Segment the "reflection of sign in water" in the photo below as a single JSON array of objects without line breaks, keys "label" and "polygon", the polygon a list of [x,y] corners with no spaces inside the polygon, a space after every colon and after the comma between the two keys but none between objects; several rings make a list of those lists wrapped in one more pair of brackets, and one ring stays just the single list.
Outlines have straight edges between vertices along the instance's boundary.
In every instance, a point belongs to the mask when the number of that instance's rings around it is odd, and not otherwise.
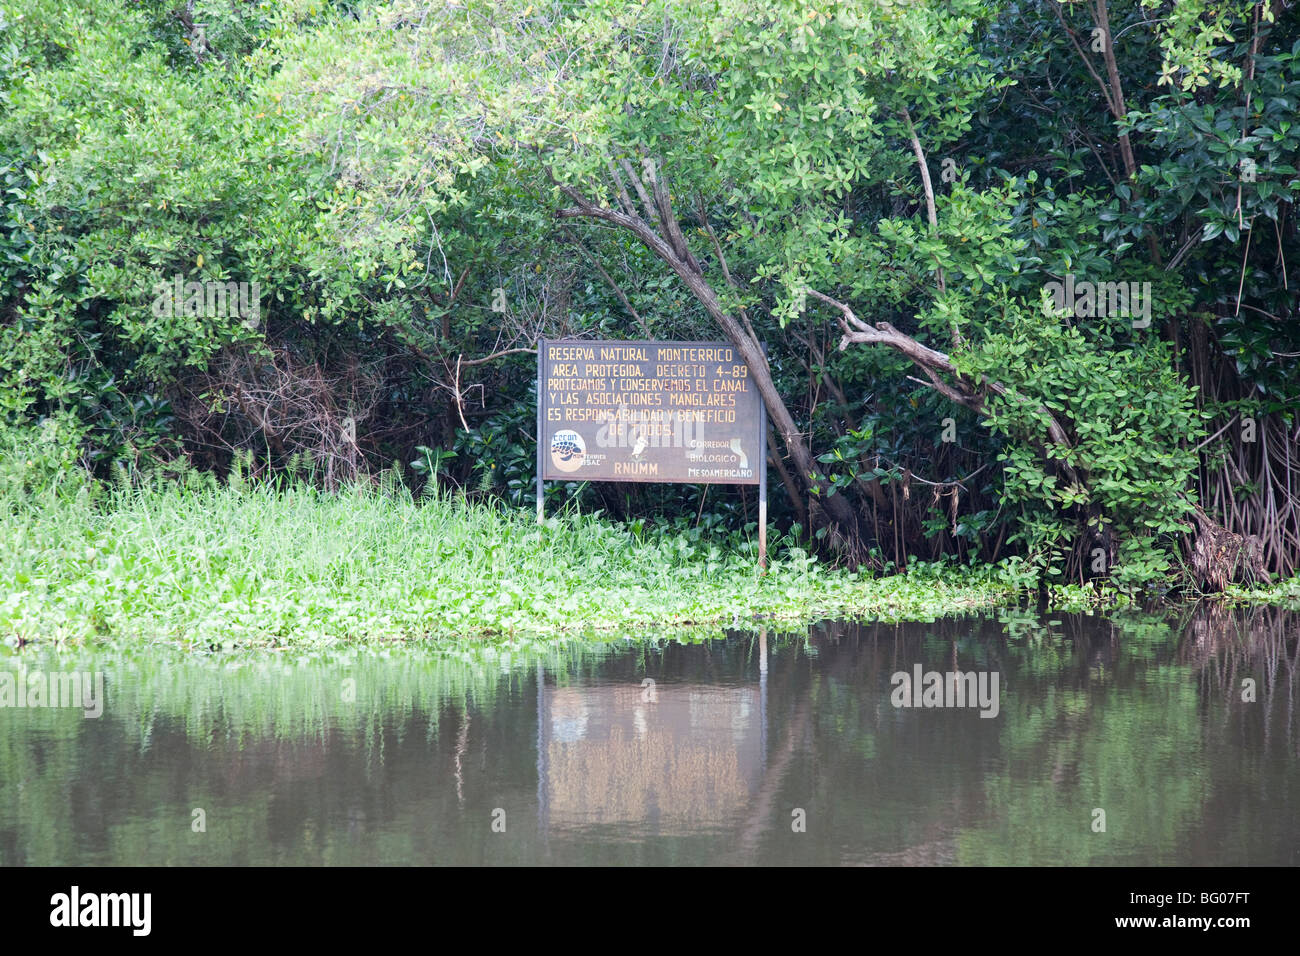
[{"label": "reflection of sign in water", "polygon": [[543,479],[563,479],[760,484],[765,445],[763,405],[745,364],[728,343],[688,342],[542,340],[539,344],[539,441],[551,454],[542,460]]},{"label": "reflection of sign in water", "polygon": [[693,684],[675,685],[658,682],[651,702],[639,683],[626,686],[545,687],[541,736],[543,778],[540,782],[550,829],[614,824],[650,827],[661,833],[679,832],[703,825],[716,825],[745,813],[763,773],[762,732],[758,688]]}]

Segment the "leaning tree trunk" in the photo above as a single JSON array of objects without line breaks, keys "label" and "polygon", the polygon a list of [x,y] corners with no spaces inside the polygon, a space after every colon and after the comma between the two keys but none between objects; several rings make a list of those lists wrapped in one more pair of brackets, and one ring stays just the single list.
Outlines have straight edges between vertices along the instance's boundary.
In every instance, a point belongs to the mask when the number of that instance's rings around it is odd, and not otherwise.
[{"label": "leaning tree trunk", "polygon": [[622,210],[596,204],[572,186],[556,184],[575,205],[556,212],[558,218],[584,218],[604,221],[629,231],[682,279],[750,369],[750,375],[770,415],[771,422],[795,466],[803,490],[819,502],[828,520],[847,541],[860,541],[865,530],[857,515],[843,495],[833,494],[828,482],[818,478],[814,458],[783,399],[777,391],[763,349],[755,334],[723,305],[685,241],[660,175],[652,180],[653,197],[627,163],[624,168],[646,208],[647,218],[643,218],[620,188]]}]

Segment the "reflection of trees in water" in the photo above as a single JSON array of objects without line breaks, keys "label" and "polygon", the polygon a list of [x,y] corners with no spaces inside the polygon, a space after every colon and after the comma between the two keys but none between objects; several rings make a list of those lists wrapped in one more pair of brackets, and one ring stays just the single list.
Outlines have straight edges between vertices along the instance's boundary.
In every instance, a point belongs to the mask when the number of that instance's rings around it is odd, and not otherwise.
[{"label": "reflection of trees in water", "polygon": [[[1206,737],[1217,745],[1221,756],[1217,785],[1204,807],[1205,820],[1217,823],[1212,835],[1224,845],[1235,847],[1242,862],[1271,862],[1300,863],[1296,770],[1300,749],[1300,718],[1297,714],[1297,659],[1300,655],[1300,613],[1267,607],[1233,609],[1212,605],[1194,615],[1183,629],[1178,658],[1196,671]],[[1254,702],[1243,699],[1243,681],[1254,681]]]},{"label": "reflection of trees in water", "polygon": [[[971,710],[960,714],[930,710],[920,720],[892,707],[889,700],[890,675],[922,661],[929,669],[948,670],[958,661],[967,669],[995,667],[986,654],[998,635],[996,622],[969,620],[957,622],[856,625],[836,621],[811,629],[808,640],[812,654],[800,654],[789,669],[794,690],[787,730],[797,731],[806,720],[809,731],[798,734],[788,762],[774,825],[763,834],[758,860],[788,853],[801,862],[843,862],[879,865],[930,865],[955,862],[954,821],[979,815],[982,796],[978,775],[927,754],[956,753],[978,754],[989,729]],[[789,833],[789,805],[807,808],[810,833],[834,833],[833,840]],[[954,718],[980,721],[986,728],[961,727]]]},{"label": "reflection of trees in water", "polygon": [[[577,733],[592,686],[616,684],[616,713],[644,708],[641,680],[652,676],[661,694],[683,691],[683,721],[713,729],[708,740],[633,720],[584,756],[587,767],[613,768],[616,779],[597,779],[550,756],[560,790],[615,819],[643,819],[669,807],[680,813],[677,839],[614,843],[585,834],[556,835],[544,852],[538,830],[537,658],[521,655],[515,663],[408,653],[241,666],[105,658],[107,712],[98,722],[70,712],[0,713],[0,863],[85,862],[107,859],[170,862],[487,862],[490,851],[521,861],[943,863],[1298,862],[1295,693],[1300,615],[1275,609],[1206,607],[1174,614],[1038,615],[1028,612],[928,624],[831,624],[767,640],[762,719],[758,713],[761,646],[757,635],[694,646],[651,642],[540,651],[559,726]],[[997,670],[1002,676],[1002,713],[989,721],[975,711],[897,710],[889,702],[890,675],[918,662],[933,670]],[[753,762],[737,761],[736,726],[751,734],[761,722],[764,743]],[[493,845],[486,811],[507,807],[510,837]],[[726,837],[686,835],[725,808]],[[208,841],[190,834],[189,811],[197,805],[208,810]],[[1107,809],[1108,834],[1090,832],[1092,808]],[[808,811],[808,833],[791,833],[793,807]],[[356,700],[346,704],[338,692],[343,678],[356,679]],[[1241,701],[1241,680],[1256,680],[1256,704]],[[712,797],[696,788],[702,778],[716,780]]]},{"label": "reflection of trees in water", "polygon": [[[1224,719],[1246,720],[1253,711],[1261,717],[1265,741],[1272,742],[1278,735],[1293,755],[1300,756],[1300,735],[1297,731],[1297,665],[1300,661],[1300,614],[1275,607],[1256,607],[1242,610],[1210,605],[1189,620],[1179,650],[1179,659],[1197,670],[1203,699],[1224,702]],[[1243,699],[1245,680],[1253,681],[1254,703]]]},{"label": "reflection of trees in water", "polygon": [[[987,620],[813,629],[816,664],[807,663],[801,689],[816,715],[810,751],[790,767],[784,802],[810,806],[809,817],[835,829],[839,853],[785,838],[779,816],[765,839],[765,853],[792,852],[802,860],[846,860],[878,864],[992,863],[1120,863],[1293,861],[1299,845],[1285,822],[1294,816],[1294,766],[1275,745],[1281,723],[1293,755],[1297,615],[1274,609],[1206,611],[1175,617],[1147,613],[1019,615]],[[887,700],[888,675],[919,662],[928,670],[999,670],[1004,683],[1003,714],[986,722],[970,712],[892,709]],[[1259,683],[1259,705],[1240,701],[1240,678],[1253,674]],[[1092,833],[1092,810],[1099,807],[1107,812],[1107,833]],[[820,786],[805,779],[815,766]]]}]

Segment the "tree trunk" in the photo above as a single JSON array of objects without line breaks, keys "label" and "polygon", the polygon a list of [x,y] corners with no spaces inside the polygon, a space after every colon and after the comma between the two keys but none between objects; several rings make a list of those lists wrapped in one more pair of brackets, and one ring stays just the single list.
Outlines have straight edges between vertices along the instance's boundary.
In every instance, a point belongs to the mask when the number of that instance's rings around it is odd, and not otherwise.
[{"label": "tree trunk", "polygon": [[[793,461],[803,488],[817,499],[828,518],[850,542],[861,539],[862,527],[854,510],[842,495],[833,494],[828,482],[815,478],[816,463],[789,410],[775,387],[766,357],[758,340],[723,305],[688,248],[669,205],[661,182],[655,182],[655,220],[662,224],[666,237],[655,230],[641,216],[595,204],[573,187],[559,184],[560,190],[576,205],[556,211],[559,218],[585,218],[605,221],[629,231],[676,273],[717,324],[750,370],[750,376],[765,404],[772,424]],[[634,178],[636,173],[629,168],[624,171]],[[643,188],[638,193],[649,202]]]}]

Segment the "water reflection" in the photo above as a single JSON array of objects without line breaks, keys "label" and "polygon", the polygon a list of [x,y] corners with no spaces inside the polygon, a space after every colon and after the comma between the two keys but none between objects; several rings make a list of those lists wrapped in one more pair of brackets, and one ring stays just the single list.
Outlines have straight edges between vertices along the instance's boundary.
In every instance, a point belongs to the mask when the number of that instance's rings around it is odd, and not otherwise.
[{"label": "water reflection", "polygon": [[608,828],[613,839],[692,833],[707,828],[725,829],[743,816],[763,776],[765,759],[758,688],[709,684],[630,685],[602,684],[584,687],[560,687],[544,682],[539,697],[539,824],[551,832],[593,827]]},{"label": "water reflection", "polygon": [[[31,647],[0,662],[11,673],[78,669],[104,673],[104,714],[93,721],[72,710],[0,707],[0,864],[501,863],[1172,864],[1294,864],[1300,861],[1300,741],[1295,704],[1300,615],[1274,609],[1231,611],[1219,608],[1171,615],[1003,615],[929,624],[826,624],[800,634],[732,634],[704,642],[647,641],[553,646],[366,649],[271,660],[123,653],[45,655]],[[924,671],[998,673],[1002,704],[994,720],[971,708],[900,708],[891,703],[891,674]]]}]

